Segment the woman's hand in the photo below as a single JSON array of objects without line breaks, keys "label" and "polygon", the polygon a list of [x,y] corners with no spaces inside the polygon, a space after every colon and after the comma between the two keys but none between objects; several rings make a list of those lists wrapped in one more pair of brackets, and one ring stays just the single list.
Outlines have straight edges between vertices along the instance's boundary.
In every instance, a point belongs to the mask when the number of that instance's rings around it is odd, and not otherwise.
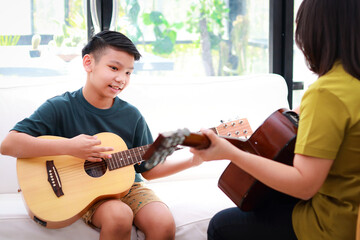
[{"label": "woman's hand", "polygon": [[204,161],[219,160],[227,159],[231,159],[232,153],[233,153],[240,150],[231,144],[230,142],[223,138],[217,136],[213,131],[205,129],[206,130],[201,130],[202,133],[208,137],[211,143],[210,147],[206,149],[198,150],[194,148],[191,148],[190,151],[194,154],[194,158],[201,158],[203,162]]}]

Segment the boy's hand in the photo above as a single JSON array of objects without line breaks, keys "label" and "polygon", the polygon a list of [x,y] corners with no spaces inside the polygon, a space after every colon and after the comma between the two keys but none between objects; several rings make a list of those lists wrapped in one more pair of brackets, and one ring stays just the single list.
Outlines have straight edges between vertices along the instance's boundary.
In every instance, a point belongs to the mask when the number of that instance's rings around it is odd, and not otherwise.
[{"label": "boy's hand", "polygon": [[101,142],[96,136],[91,136],[82,134],[77,136],[70,139],[69,138],[70,144],[69,142],[70,150],[70,155],[83,159],[94,162],[97,162],[102,161],[103,158],[111,158],[111,154],[102,153],[104,152],[111,151],[115,150],[111,147],[104,147],[98,146],[102,143]]}]

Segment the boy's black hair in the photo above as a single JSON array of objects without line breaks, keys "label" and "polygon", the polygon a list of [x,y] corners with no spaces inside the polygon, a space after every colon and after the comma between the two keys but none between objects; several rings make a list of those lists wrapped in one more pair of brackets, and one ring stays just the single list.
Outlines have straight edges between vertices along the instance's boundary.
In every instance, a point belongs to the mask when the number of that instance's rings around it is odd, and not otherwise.
[{"label": "boy's black hair", "polygon": [[105,49],[109,47],[113,48],[117,50],[124,51],[134,56],[134,60],[136,61],[140,59],[141,55],[131,40],[123,34],[119,32],[107,30],[105,30],[98,33],[92,37],[82,50],[82,57],[90,53],[94,54],[96,60],[98,58],[100,53]]},{"label": "boy's black hair", "polygon": [[296,22],[295,40],[297,45],[303,52],[309,69],[320,76],[326,74],[332,67],[336,61],[340,61],[347,72],[355,78],[360,79],[360,32],[359,28],[360,20],[360,0],[304,0],[301,4],[297,13]]}]

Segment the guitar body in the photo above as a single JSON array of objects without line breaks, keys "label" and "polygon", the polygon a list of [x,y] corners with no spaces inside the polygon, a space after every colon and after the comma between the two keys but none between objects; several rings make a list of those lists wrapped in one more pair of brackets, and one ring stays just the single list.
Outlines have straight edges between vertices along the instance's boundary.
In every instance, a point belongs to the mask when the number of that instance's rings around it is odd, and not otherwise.
[{"label": "guitar body", "polygon": [[[231,141],[234,145],[243,150],[255,154],[280,162],[290,165],[292,165],[294,154],[294,149],[297,131],[297,119],[293,112],[286,111],[285,109],[279,109],[267,118],[264,122],[252,135],[246,142]],[[267,195],[268,195],[275,191],[266,186],[238,167],[234,164],[230,163],[221,176],[218,183],[219,188],[241,209],[244,211],[250,211],[260,206],[265,202]]]},{"label": "guitar body", "polygon": [[[107,167],[102,165],[105,161],[101,163],[93,163],[71,156],[66,155],[21,159],[17,159],[17,172],[18,180],[28,212],[31,218],[38,223],[49,228],[58,228],[67,226],[79,219],[97,200],[108,198],[117,198],[125,195],[133,184],[135,176],[134,167],[131,165],[123,167],[110,171]],[[123,151],[127,149],[125,142],[118,136],[112,133],[101,133],[96,135],[101,141],[101,146],[110,146],[114,147],[114,151],[108,153]],[[60,190],[53,188],[53,181],[58,181]],[[41,138],[54,139],[58,139],[61,137],[49,136],[43,136]],[[56,168],[57,174],[48,169],[48,163],[51,168]],[[102,169],[99,173],[98,169]]]}]

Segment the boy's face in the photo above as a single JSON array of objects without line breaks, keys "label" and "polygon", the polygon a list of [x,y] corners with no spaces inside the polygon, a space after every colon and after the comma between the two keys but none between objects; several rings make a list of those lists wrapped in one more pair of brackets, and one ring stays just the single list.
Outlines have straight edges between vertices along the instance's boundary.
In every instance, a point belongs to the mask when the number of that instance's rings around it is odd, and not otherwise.
[{"label": "boy's face", "polygon": [[98,98],[112,99],[117,96],[120,92],[126,88],[129,83],[130,76],[134,68],[134,56],[126,52],[113,49],[114,48],[107,48],[102,52],[96,60],[92,54],[88,55],[85,55],[83,60],[85,69],[88,73],[88,79],[86,85],[91,94],[96,94]]}]

